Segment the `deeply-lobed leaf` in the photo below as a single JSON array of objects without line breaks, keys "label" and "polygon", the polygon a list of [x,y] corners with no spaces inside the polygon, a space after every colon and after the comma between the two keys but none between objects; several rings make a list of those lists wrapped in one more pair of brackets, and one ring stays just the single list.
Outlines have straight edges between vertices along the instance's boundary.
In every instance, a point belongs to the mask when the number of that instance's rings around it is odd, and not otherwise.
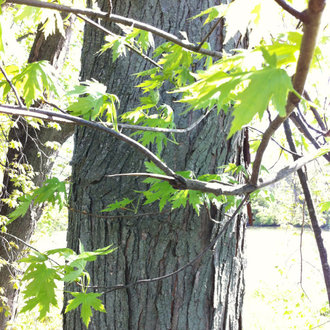
[{"label": "deeply-lobed leaf", "polygon": [[70,300],[69,301],[65,311],[65,313],[77,308],[81,305],[81,317],[86,327],[88,327],[92,316],[92,308],[98,311],[103,312],[105,313],[106,311],[102,302],[98,297],[99,297],[103,294],[97,293],[72,292],[70,292],[73,297],[74,295],[74,298]]}]

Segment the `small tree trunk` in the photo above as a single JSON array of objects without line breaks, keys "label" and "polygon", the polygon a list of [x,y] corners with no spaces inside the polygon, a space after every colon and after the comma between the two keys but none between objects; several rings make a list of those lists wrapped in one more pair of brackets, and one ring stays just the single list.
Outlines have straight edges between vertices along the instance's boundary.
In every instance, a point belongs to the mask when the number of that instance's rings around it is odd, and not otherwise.
[{"label": "small tree trunk", "polygon": [[[105,178],[107,174],[135,172],[144,172],[144,158],[128,146],[109,136],[80,126],[75,133],[75,143],[68,234],[68,246],[77,251],[80,240],[86,250],[93,250],[111,244],[118,247],[117,251],[90,264],[91,285],[99,286],[101,292],[114,285],[134,282],[139,279],[158,277],[173,271],[189,262],[208,245],[226,221],[223,208],[213,210],[221,225],[211,222],[204,210],[199,216],[188,206],[177,211],[166,210],[160,213],[157,205],[143,206],[143,199],[139,201],[138,216],[123,210],[115,213],[118,217],[112,218],[100,213],[109,203],[127,197],[138,198],[134,191],[146,190],[147,186],[138,178]],[[178,274],[164,280],[104,294],[103,299],[108,313],[95,313],[88,329],[240,329],[244,286],[242,257],[244,242],[245,226],[242,216],[238,216],[225,232],[212,251],[208,251],[202,259]],[[239,162],[242,140],[239,135],[227,140],[231,120],[230,116],[214,114],[188,134],[177,136],[178,145],[169,143],[161,157],[175,170],[192,170],[198,175],[217,172],[218,167],[229,162]],[[119,96],[121,104],[120,112],[133,109],[138,103],[140,92],[134,87],[140,82],[131,74],[147,69],[149,64],[135,54],[128,54],[125,59],[112,63],[110,52],[95,57],[103,42],[103,35],[86,25],[82,57],[82,79],[94,78],[108,85],[108,91]],[[190,17],[215,4],[211,1],[146,0],[142,1],[113,0],[113,12],[147,22],[173,33],[187,31],[189,39],[194,42],[200,41],[207,31],[194,21],[186,21]],[[64,314],[64,329],[84,329],[78,310]],[[201,114],[190,113],[185,116],[177,116],[177,127],[186,127]],[[179,107],[173,95],[163,93],[161,103],[170,103],[176,111]],[[220,30],[211,37],[212,44],[222,48]],[[106,10],[106,1],[99,1],[100,8]],[[67,285],[66,290],[79,290],[73,285]],[[72,299],[68,293],[64,300]]]},{"label": "small tree trunk", "polygon": [[[50,172],[52,165],[51,156],[55,153],[52,149],[44,147],[45,141],[54,141],[62,143],[73,133],[73,125],[63,125],[61,132],[53,129],[42,127],[38,131],[27,124],[25,118],[19,118],[17,128],[12,128],[8,135],[8,141],[14,140],[21,142],[22,146],[17,157],[18,151],[9,148],[6,157],[6,170],[3,177],[3,185],[1,194],[1,198],[8,198],[16,188],[9,174],[15,163],[18,162],[31,165],[35,174],[32,180],[35,185],[39,186]],[[0,270],[0,287],[4,290],[1,295],[5,297],[7,301],[0,301],[0,306],[6,304],[0,313],[0,329],[5,329],[7,321],[14,321],[16,314],[18,291],[13,288],[12,278],[15,278],[17,271],[13,264],[19,257],[24,246],[14,240],[19,247],[17,250],[10,248],[8,237],[0,234],[0,258],[5,260],[6,264]],[[43,33],[39,28],[30,53],[29,62],[47,60],[60,70],[68,50],[72,29],[68,27],[64,36],[58,32],[50,36],[45,40]],[[40,218],[42,211],[41,207],[28,210],[25,216],[19,218],[7,226],[7,232],[27,242],[29,241],[34,231],[36,222]],[[0,214],[6,216],[13,211],[6,203],[0,203]]]}]

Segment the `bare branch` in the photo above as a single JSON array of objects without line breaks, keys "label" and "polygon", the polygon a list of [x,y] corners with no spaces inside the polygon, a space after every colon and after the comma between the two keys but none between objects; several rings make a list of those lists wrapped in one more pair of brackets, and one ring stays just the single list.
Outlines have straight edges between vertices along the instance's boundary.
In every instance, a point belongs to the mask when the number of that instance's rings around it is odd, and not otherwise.
[{"label": "bare branch", "polygon": [[[281,150],[282,148],[282,150],[287,152],[291,154],[294,154],[291,150],[288,149],[283,146],[277,141],[272,137],[271,138],[271,139],[274,143],[278,145]],[[247,126],[250,130],[254,130],[258,132],[262,135],[265,133],[256,128],[251,126]],[[296,154],[294,155],[296,155],[300,157],[302,156],[298,154]]]},{"label": "bare branch", "polygon": [[[301,119],[305,124],[308,128],[317,133],[321,136],[325,136],[326,132],[324,132],[316,128],[309,124],[303,113],[301,111],[299,105],[297,105],[297,109],[299,116]],[[314,109],[316,110],[315,107]]]},{"label": "bare branch", "polygon": [[[316,149],[320,149],[321,148],[320,144],[316,141],[305,125],[302,119],[293,112],[292,113],[290,116],[290,118],[295,125],[298,129],[313,145]],[[330,154],[324,154],[323,156],[329,163],[330,161]]]},{"label": "bare branch", "polygon": [[200,54],[211,56],[217,58],[221,58],[222,54],[221,52],[204,49],[198,49],[198,46],[192,44],[180,39],[174,35],[157,28],[151,25],[118,15],[112,14],[109,17],[109,13],[90,9],[84,9],[68,6],[61,5],[54,3],[47,2],[35,0],[7,0],[6,3],[10,3],[30,6],[55,10],[63,12],[72,13],[76,15],[79,14],[87,16],[93,18],[99,18],[110,21],[115,23],[119,23],[128,26],[133,26],[139,29],[150,32],[168,41],[170,41],[184,48]]},{"label": "bare branch", "polygon": [[138,173],[122,173],[107,175],[105,175],[105,177],[111,178],[123,176],[130,177],[128,176],[140,177],[144,177],[153,178],[169,182],[175,184],[175,179],[171,176],[169,176],[158,174],[143,172],[145,173],[142,172]]},{"label": "bare branch", "polygon": [[199,51],[203,45],[207,40],[213,32],[218,25],[219,25],[222,20],[222,18],[218,19],[217,21],[210,30],[205,36],[200,43],[197,48]]},{"label": "bare branch", "polygon": [[[317,214],[314,204],[310,189],[306,175],[300,168],[297,172],[299,179],[304,195],[307,206],[308,211],[314,234],[320,257],[323,273],[326,288],[328,297],[328,302],[330,305],[330,268],[327,255],[327,251],[324,244]],[[292,138],[292,133],[289,124],[289,122],[285,122],[284,125],[285,134],[286,136],[291,150],[294,151],[296,150],[294,142]],[[294,155],[293,157],[295,160],[296,158]]]},{"label": "bare branch", "polygon": [[[315,107],[311,106],[310,107],[310,108],[313,113],[315,118],[319,125],[319,126],[322,130],[326,134],[327,129],[320,115]],[[311,99],[307,91],[304,91],[304,97],[309,101],[311,101]]]},{"label": "bare branch", "polygon": [[[15,240],[29,248],[41,254],[43,253],[41,252],[37,249],[20,238],[16,236],[6,232],[1,232],[0,234],[0,238],[2,234],[3,235],[7,236]],[[53,259],[49,257],[48,258],[49,260],[58,265],[60,264]]]},{"label": "bare branch", "polygon": [[298,19],[302,22],[305,22],[306,18],[304,14],[304,12],[299,12],[299,11],[295,9],[289,4],[284,0],[275,0],[275,2],[279,4],[282,8],[293,16]]}]

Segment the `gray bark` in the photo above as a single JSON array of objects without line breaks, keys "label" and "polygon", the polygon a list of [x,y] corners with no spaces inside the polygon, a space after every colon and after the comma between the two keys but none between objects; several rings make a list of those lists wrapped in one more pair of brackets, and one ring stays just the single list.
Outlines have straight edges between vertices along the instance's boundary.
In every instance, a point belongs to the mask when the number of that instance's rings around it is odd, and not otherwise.
[{"label": "gray bark", "polygon": [[[21,142],[22,146],[21,150],[8,149],[6,156],[6,170],[3,175],[1,198],[6,198],[11,195],[14,189],[18,189],[9,175],[9,172],[12,167],[14,162],[31,165],[36,175],[31,179],[36,186],[40,186],[52,168],[53,161],[52,161],[55,151],[44,146],[46,141],[54,141],[62,143],[73,134],[73,125],[63,125],[61,132],[51,128],[41,127],[39,131],[27,124],[24,118],[19,118],[17,128],[11,129],[8,135],[8,141],[14,140]],[[11,279],[16,277],[18,271],[13,264],[22,254],[22,250],[27,247],[14,240],[19,248],[16,250],[10,248],[10,239],[6,236],[0,234],[0,258],[5,260],[8,263],[0,268],[0,288],[3,288],[3,295],[7,300],[7,305],[0,314],[0,329],[5,329],[7,321],[14,321],[16,314],[18,291],[13,288]],[[30,53],[29,62],[47,60],[59,70],[61,70],[70,43],[71,33],[71,27],[67,27],[65,37],[58,32],[50,36],[45,40],[43,33],[39,29]],[[35,229],[36,222],[38,221],[42,213],[42,208],[31,208],[24,216],[19,218],[7,226],[7,232],[17,237],[28,243]],[[13,211],[7,204],[0,202],[0,214],[6,216]],[[7,308],[10,313],[6,317],[5,312]]]},{"label": "gray bark", "polygon": [[[144,158],[128,146],[102,133],[81,127],[76,130],[71,193],[68,234],[68,247],[78,251],[79,239],[87,250],[93,250],[111,244],[118,247],[117,251],[90,264],[88,269],[94,286],[100,286],[99,291],[106,291],[104,287],[133,282],[139,279],[161,276],[173,271],[192,260],[207,245],[220,229],[225,221],[222,209],[213,210],[221,224],[211,222],[204,210],[198,217],[189,206],[176,211],[166,210],[160,214],[157,205],[144,206],[141,199],[138,213],[152,213],[154,215],[130,217],[128,212],[120,211],[117,219],[101,217],[99,212],[112,202],[127,197],[137,198],[134,190],[141,191],[147,188],[141,179],[128,177],[106,178],[107,174],[134,172],[144,172]],[[244,285],[242,252],[243,254],[245,225],[241,215],[229,227],[212,251],[207,252],[204,258],[175,276],[156,282],[107,293],[102,297],[108,313],[94,313],[89,329],[240,329],[242,325],[241,314]],[[197,175],[216,172],[218,167],[229,162],[240,162],[241,136],[226,140],[231,120],[229,116],[214,114],[190,133],[176,137],[179,145],[169,144],[161,157],[175,170],[193,170]],[[132,74],[148,68],[149,64],[135,54],[129,54],[126,58],[112,63],[110,52],[95,57],[103,42],[103,35],[86,25],[82,57],[82,79],[94,78],[108,86],[108,91],[119,96],[121,103],[120,112],[132,109],[137,105],[141,93],[135,87],[139,82]],[[206,34],[207,28],[200,28],[201,24],[187,19],[216,3],[213,1],[146,0],[142,1],[113,1],[113,13],[130,17],[150,23],[172,33],[179,35],[179,31],[187,31],[190,41],[197,42]],[[175,108],[177,127],[186,127],[201,114],[191,113],[185,116],[177,115],[182,108],[174,102],[176,96],[163,93],[161,103],[167,102]],[[64,314],[64,329],[84,329],[78,310]],[[221,50],[222,31],[217,31],[212,38],[213,45]],[[106,10],[106,1],[100,1],[100,8]],[[78,290],[74,285],[68,285],[66,290]],[[65,295],[65,301],[71,299],[70,295]]]}]

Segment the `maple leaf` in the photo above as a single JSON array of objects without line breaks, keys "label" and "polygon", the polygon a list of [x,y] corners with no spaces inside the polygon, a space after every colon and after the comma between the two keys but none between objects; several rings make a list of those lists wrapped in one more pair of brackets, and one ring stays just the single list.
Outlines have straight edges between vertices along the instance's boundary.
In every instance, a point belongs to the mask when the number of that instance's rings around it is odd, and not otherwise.
[{"label": "maple leaf", "polygon": [[294,89],[293,88],[290,77],[288,75],[283,69],[271,68],[267,67],[267,68],[250,73],[247,78],[250,82],[247,88],[242,92],[237,95],[237,99],[240,103],[235,108],[233,112],[234,118],[228,138],[229,138],[243,126],[251,121],[254,115],[258,113],[261,119],[271,99],[280,116],[285,116],[286,112],[285,107],[289,91]]},{"label": "maple leaf", "polygon": [[[26,271],[24,275],[23,280],[30,280],[30,282],[27,286],[23,292],[26,300],[26,305],[22,308],[21,312],[25,312],[30,311],[38,305],[39,307],[39,315],[38,319],[43,319],[49,311],[50,305],[57,306],[57,301],[55,293],[56,285],[54,280],[60,280],[60,277],[55,269],[49,268],[43,263],[38,262],[40,258],[36,258],[35,262],[32,262]],[[20,260],[25,262],[25,259]]]},{"label": "maple leaf", "polygon": [[68,304],[66,308],[65,313],[77,308],[81,305],[81,317],[83,321],[87,328],[90,322],[90,320],[92,316],[92,308],[98,311],[102,312],[106,312],[105,308],[100,299],[97,298],[103,294],[97,293],[72,292],[70,292],[73,297],[74,295],[74,299],[69,300]]}]

